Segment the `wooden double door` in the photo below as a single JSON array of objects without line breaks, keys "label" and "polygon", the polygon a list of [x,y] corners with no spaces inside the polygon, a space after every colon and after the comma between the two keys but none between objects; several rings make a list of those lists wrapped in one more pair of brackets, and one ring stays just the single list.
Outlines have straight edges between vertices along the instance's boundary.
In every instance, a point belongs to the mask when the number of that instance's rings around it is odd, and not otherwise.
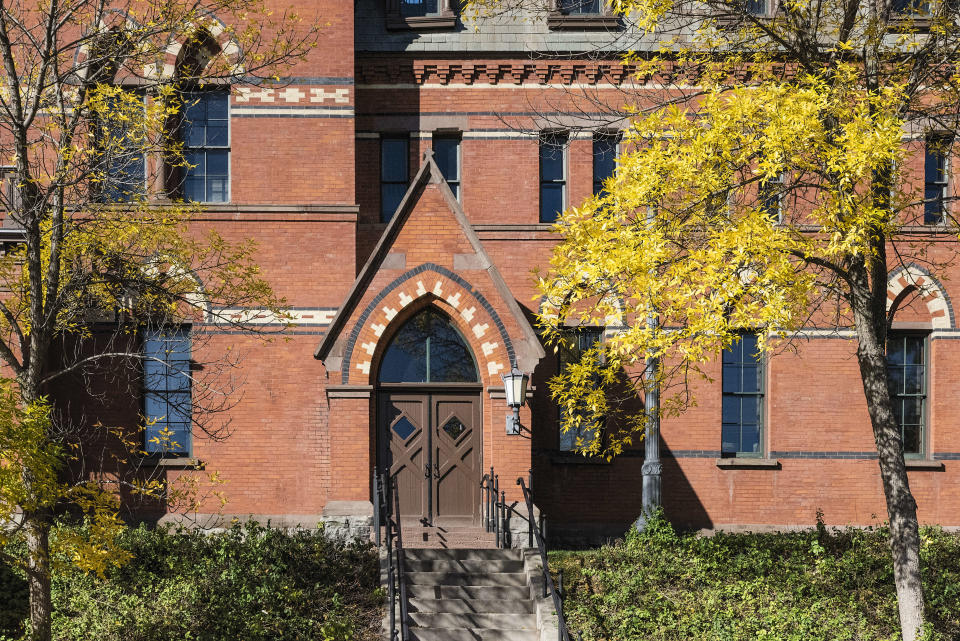
[{"label": "wooden double door", "polygon": [[378,460],[380,469],[389,469],[390,478],[397,481],[401,517],[406,521],[416,521],[425,525],[444,526],[479,524],[481,465],[481,393],[477,391],[457,391],[383,390],[378,393]]}]

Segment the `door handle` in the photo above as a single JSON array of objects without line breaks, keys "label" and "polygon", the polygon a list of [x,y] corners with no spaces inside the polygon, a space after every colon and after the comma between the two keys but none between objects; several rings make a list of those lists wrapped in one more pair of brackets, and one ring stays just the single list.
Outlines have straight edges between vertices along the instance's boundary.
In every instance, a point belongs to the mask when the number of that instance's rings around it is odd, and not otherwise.
[{"label": "door handle", "polygon": [[440,475],[440,471],[439,464],[438,462],[434,462],[434,470],[435,478],[439,479]]},{"label": "door handle", "polygon": [[431,476],[431,468],[429,462],[425,464],[424,471],[425,478],[429,479]]}]

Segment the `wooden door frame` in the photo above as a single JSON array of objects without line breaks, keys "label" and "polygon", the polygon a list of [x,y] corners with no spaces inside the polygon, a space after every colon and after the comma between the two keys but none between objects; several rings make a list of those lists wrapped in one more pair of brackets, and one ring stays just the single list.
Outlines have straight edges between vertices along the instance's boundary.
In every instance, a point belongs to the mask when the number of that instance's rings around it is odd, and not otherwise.
[{"label": "wooden door frame", "polygon": [[[434,418],[433,413],[433,397],[448,394],[474,395],[479,407],[478,471],[482,475],[475,480],[478,486],[481,482],[484,465],[484,416],[483,393],[484,387],[482,383],[379,383],[375,389],[375,414],[373,424],[375,428],[375,465],[378,470],[386,469],[386,464],[390,441],[385,436],[387,426],[382,413],[384,406],[384,399],[387,395],[403,393],[424,395],[427,399],[428,416],[426,420],[427,440],[425,445],[427,453],[427,462],[431,467],[431,481],[428,488],[427,508],[429,525],[433,525],[435,513],[432,471]],[[474,508],[479,516],[479,502]]]}]

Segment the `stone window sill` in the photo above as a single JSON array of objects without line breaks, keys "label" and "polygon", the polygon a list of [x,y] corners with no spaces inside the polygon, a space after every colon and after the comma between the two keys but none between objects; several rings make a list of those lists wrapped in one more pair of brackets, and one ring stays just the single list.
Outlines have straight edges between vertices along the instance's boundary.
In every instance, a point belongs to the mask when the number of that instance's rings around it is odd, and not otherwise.
[{"label": "stone window sill", "polygon": [[918,470],[941,471],[945,469],[942,461],[925,459],[905,459],[905,466],[907,470]]},{"label": "stone window sill", "polygon": [[196,458],[186,457],[146,457],[139,460],[142,467],[152,467],[168,469],[187,469],[200,470],[205,469],[205,462]]},{"label": "stone window sill", "polygon": [[451,30],[456,27],[457,19],[456,15],[452,11],[428,16],[409,16],[389,15],[386,24],[388,30],[411,30],[415,31],[430,30]]},{"label": "stone window sill", "polygon": [[557,13],[552,13],[548,15],[547,22],[548,28],[552,30],[573,29],[613,29],[620,28],[622,24],[619,18],[613,15],[573,15]]},{"label": "stone window sill", "polygon": [[721,469],[768,469],[777,470],[782,468],[778,459],[760,458],[736,457],[720,458],[716,459],[716,466]]}]

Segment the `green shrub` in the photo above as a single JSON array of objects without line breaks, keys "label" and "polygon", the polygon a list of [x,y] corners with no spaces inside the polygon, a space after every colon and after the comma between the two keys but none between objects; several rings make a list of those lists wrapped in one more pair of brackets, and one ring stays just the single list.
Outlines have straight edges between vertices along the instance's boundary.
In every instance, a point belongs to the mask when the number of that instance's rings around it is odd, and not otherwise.
[{"label": "green shrub", "polygon": [[[851,529],[829,533],[826,528],[787,534],[722,534],[709,537],[678,533],[661,517],[640,534],[630,533],[622,543],[586,552],[552,552],[551,569],[564,569],[565,610],[571,630],[581,633],[584,641],[665,641],[669,640],[884,641],[895,638],[899,629],[890,557],[884,529]],[[931,639],[960,639],[960,537],[924,528],[922,550],[923,574]]]},{"label": "green shrub", "polygon": [[109,571],[103,579],[71,569],[53,576],[54,637],[60,641],[167,641],[171,640],[222,641],[287,641],[347,641],[379,638],[382,602],[376,550],[371,545],[333,543],[320,533],[299,530],[287,532],[251,523],[219,533],[140,528],[127,530],[122,537],[122,546],[133,554],[133,559],[121,568]]}]

